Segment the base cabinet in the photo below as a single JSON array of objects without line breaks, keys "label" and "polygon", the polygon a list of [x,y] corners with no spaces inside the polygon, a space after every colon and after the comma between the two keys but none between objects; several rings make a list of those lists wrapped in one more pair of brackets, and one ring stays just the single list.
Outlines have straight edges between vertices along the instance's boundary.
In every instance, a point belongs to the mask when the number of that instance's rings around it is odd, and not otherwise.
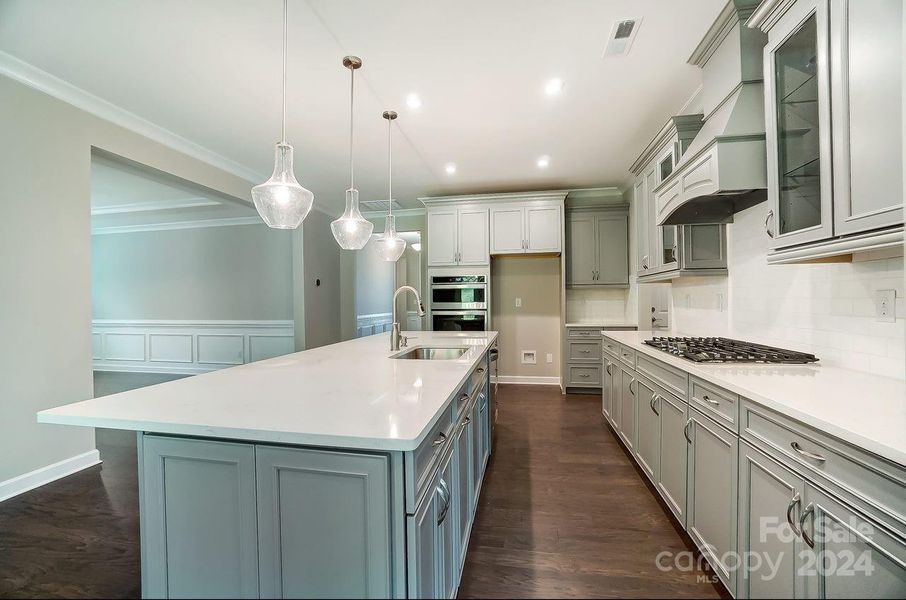
[{"label": "base cabinet", "polygon": [[637,410],[636,419],[637,435],[635,449],[636,461],[654,485],[658,482],[660,474],[659,462],[660,458],[660,415],[655,404],[656,396],[654,390],[642,380],[636,380],[636,406]]},{"label": "base cabinet", "polygon": [[455,453],[451,452],[445,459],[443,465],[436,475],[425,496],[419,503],[415,515],[408,517],[407,528],[409,575],[409,596],[417,598],[450,598],[455,585],[458,564],[454,558],[456,545],[455,511],[450,510],[453,499],[451,489],[455,467],[453,458]]},{"label": "base cabinet", "polygon": [[666,392],[661,391],[653,402],[659,413],[659,457],[658,461],[659,473],[656,486],[660,494],[681,525],[686,525],[687,457],[686,439],[684,435],[688,409],[686,403]]},{"label": "base cabinet", "polygon": [[621,367],[621,377],[619,399],[620,406],[618,416],[618,434],[631,452],[634,448],[636,431],[635,426],[636,406],[635,385],[636,381],[632,372],[626,369]]},{"label": "base cabinet", "polygon": [[736,549],[737,521],[737,487],[738,437],[695,409],[690,407],[690,415],[685,431],[689,444],[687,472],[687,514],[686,527],[689,534],[708,559],[716,574],[730,590],[735,590],[737,570],[729,564]]},{"label": "base cabinet", "polygon": [[611,360],[605,357],[603,361],[602,380],[602,413],[607,421],[613,424],[613,402],[615,394],[614,385],[615,387],[615,379],[614,374],[617,367]]}]

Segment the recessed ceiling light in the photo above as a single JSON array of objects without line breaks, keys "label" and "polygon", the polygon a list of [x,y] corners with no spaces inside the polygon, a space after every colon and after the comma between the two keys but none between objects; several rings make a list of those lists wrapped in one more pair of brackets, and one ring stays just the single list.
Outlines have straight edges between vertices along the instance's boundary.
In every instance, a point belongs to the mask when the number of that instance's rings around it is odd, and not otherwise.
[{"label": "recessed ceiling light", "polygon": [[545,90],[546,94],[550,96],[554,96],[558,95],[562,92],[564,87],[564,83],[562,79],[558,78],[552,78],[547,82],[545,86]]},{"label": "recessed ceiling light", "polygon": [[450,175],[455,174],[457,169],[456,164],[451,162],[452,163],[447,163],[445,166],[445,172]]},{"label": "recessed ceiling light", "polygon": [[406,102],[408,107],[412,109],[417,109],[422,106],[422,102],[419,96],[415,93],[411,93],[407,95]]},{"label": "recessed ceiling light", "polygon": [[545,155],[538,158],[536,163],[538,168],[544,169],[548,167],[550,163],[550,157]]}]

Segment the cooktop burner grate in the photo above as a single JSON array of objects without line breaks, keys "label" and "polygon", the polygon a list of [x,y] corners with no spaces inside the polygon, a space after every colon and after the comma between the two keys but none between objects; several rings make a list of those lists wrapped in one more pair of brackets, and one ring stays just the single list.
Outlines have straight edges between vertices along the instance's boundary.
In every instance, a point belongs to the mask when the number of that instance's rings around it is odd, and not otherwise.
[{"label": "cooktop burner grate", "polygon": [[654,337],[643,342],[665,352],[697,362],[717,363],[734,362],[789,364],[802,364],[815,362],[819,360],[815,355],[732,339],[720,337]]}]

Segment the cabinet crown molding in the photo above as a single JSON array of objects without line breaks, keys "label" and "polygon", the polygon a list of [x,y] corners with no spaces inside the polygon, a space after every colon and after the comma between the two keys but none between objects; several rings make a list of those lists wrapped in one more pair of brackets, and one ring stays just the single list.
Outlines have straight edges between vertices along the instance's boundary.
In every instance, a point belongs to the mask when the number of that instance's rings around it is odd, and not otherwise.
[{"label": "cabinet crown molding", "polygon": [[758,0],[730,0],[721,11],[687,61],[687,63],[700,67],[705,65],[723,41],[738,24],[744,21],[755,11],[758,4]]},{"label": "cabinet crown molding", "polygon": [[677,134],[690,133],[692,137],[702,128],[703,114],[695,114],[671,116],[658,133],[634,161],[629,169],[632,174],[637,176],[641,174],[644,169],[663,149],[665,143]]},{"label": "cabinet crown molding", "polygon": [[778,20],[796,0],[763,0],[751,14],[746,22],[746,26],[753,29],[760,29],[765,32],[771,29]]},{"label": "cabinet crown molding", "polygon": [[555,190],[551,191],[505,193],[477,194],[449,196],[421,197],[417,199],[427,207],[438,205],[457,204],[471,202],[514,202],[537,201],[557,201],[563,204],[570,190]]}]

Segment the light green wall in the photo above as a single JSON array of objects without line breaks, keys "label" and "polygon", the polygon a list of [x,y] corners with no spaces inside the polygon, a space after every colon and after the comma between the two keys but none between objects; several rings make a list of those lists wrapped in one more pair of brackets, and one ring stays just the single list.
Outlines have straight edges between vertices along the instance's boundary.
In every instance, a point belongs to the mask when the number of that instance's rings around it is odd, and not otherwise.
[{"label": "light green wall", "polygon": [[36,423],[36,411],[92,397],[90,247],[90,159],[93,146],[237,198],[249,200],[249,182],[110,123],[0,75],[0,295],[0,327],[4,342],[0,350],[0,482],[94,449],[94,430]]},{"label": "light green wall", "polygon": [[292,259],[292,233],[273,229],[261,224],[236,226],[141,232],[92,236],[92,316],[96,319],[261,320],[293,320]]}]

